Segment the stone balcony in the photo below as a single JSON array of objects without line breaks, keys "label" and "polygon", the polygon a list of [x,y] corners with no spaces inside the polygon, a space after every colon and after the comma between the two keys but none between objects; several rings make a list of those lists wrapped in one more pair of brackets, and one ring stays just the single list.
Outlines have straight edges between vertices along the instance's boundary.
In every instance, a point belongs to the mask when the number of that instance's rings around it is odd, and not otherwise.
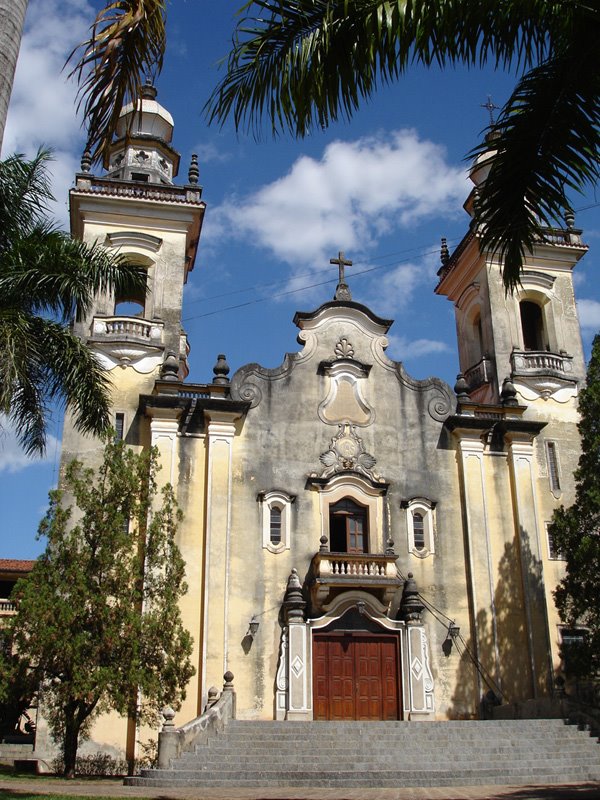
[{"label": "stone balcony", "polygon": [[511,362],[512,376],[528,378],[551,377],[574,382],[576,378],[573,371],[573,358],[564,352],[556,353],[545,351],[526,351],[514,350],[511,354]]},{"label": "stone balcony", "polygon": [[320,551],[313,558],[311,564],[311,596],[314,606],[320,607],[342,591],[353,589],[362,589],[375,594],[381,602],[387,605],[402,584],[398,576],[396,563],[397,555],[393,553],[380,554],[364,553],[340,553]]},{"label": "stone balcony", "polygon": [[156,320],[152,321],[138,317],[114,316],[112,317],[95,317],[92,324],[92,336],[94,340],[111,342],[116,341],[134,341],[159,346],[163,344],[163,334],[164,324]]},{"label": "stone balcony", "polygon": [[465,371],[464,376],[469,388],[469,391],[473,391],[486,384],[490,384],[494,376],[492,359],[488,356],[484,355],[479,362],[470,367]]}]

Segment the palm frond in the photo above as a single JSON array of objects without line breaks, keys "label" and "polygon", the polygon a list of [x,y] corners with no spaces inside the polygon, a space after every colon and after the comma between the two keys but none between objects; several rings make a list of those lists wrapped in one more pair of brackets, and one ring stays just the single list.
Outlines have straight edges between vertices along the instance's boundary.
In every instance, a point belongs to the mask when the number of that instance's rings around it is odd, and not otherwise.
[{"label": "palm frond", "polygon": [[56,322],[25,313],[0,311],[0,351],[3,355],[0,365],[0,409],[14,425],[20,443],[28,454],[43,453],[45,449],[49,408],[53,401],[61,401],[74,412],[75,427],[83,432],[101,434],[110,425],[110,379],[87,346],[67,328]]},{"label": "palm frond", "polygon": [[27,454],[44,453],[46,439],[47,399],[44,395],[44,368],[40,369],[39,343],[32,335],[32,317],[21,311],[0,311],[0,352],[3,356],[0,360],[0,411],[14,424],[18,440]]},{"label": "palm frond", "polygon": [[548,52],[554,31],[558,38],[570,13],[566,8],[561,18],[556,3],[538,0],[498,4],[497,0],[482,0],[473,3],[462,0],[280,0],[251,0],[242,8],[227,63],[227,73],[215,89],[204,108],[210,122],[224,123],[231,116],[236,129],[245,128],[258,132],[262,116],[268,117],[274,135],[287,128],[298,136],[305,136],[316,124],[323,127],[340,118],[349,118],[364,98],[368,98],[380,83],[396,79],[412,62],[448,64],[460,62],[475,66],[493,58],[496,64],[529,66]]},{"label": "palm frond", "polygon": [[109,379],[91,352],[65,325],[75,317],[81,319],[89,313],[95,295],[102,293],[137,295],[146,288],[146,270],[97,245],[93,246],[74,240],[44,220],[44,202],[49,196],[46,168],[47,154],[41,153],[30,163],[18,155],[0,163],[0,210],[8,222],[0,231],[0,412],[13,421],[21,444],[28,453],[43,452],[46,438],[46,423],[51,402],[58,400],[73,409],[76,427],[85,432],[100,433],[109,425]]},{"label": "palm frond", "polygon": [[52,158],[51,151],[40,149],[33,160],[27,160],[21,155],[13,155],[0,162],[0,251],[8,247],[14,236],[20,237],[23,231],[28,230],[43,219],[49,203],[54,199],[51,191],[47,165]]},{"label": "palm frond", "polygon": [[144,78],[148,75],[161,73],[166,42],[165,15],[166,0],[118,0],[110,3],[99,12],[91,29],[90,38],[71,53],[68,61],[72,61],[76,53],[83,51],[70,75],[77,75],[80,85],[78,106],[83,108],[88,134],[88,144],[94,160],[106,159],[106,152],[115,130],[121,110],[127,101],[135,102],[139,97]]},{"label": "palm frond", "polygon": [[73,413],[76,429],[86,433],[101,434],[110,426],[110,378],[87,345],[63,325],[36,317],[34,327],[44,358],[44,367],[47,371],[47,388],[48,396],[53,399],[62,399]]},{"label": "palm frond", "polygon": [[[508,290],[517,285],[526,254],[544,235],[544,226],[562,225],[562,218],[568,205],[567,190],[580,191],[585,185],[596,182],[600,175],[600,61],[593,26],[588,30],[580,30],[568,49],[531,70],[521,79],[500,115],[495,127],[492,141],[495,152],[490,159],[490,173],[482,188],[478,209],[479,220],[483,225],[482,245],[501,256],[504,263],[503,281]],[[484,142],[473,153],[485,153],[490,144]]]},{"label": "palm frond", "polygon": [[129,261],[123,256],[107,250],[99,244],[91,245],[72,239],[65,233],[48,224],[39,224],[26,235],[16,240],[10,250],[3,255],[0,276],[0,308],[18,307],[25,308],[32,313],[46,313],[66,323],[74,318],[81,319],[90,311],[95,295],[106,292],[124,296],[138,295],[146,289],[147,275],[143,267]]}]

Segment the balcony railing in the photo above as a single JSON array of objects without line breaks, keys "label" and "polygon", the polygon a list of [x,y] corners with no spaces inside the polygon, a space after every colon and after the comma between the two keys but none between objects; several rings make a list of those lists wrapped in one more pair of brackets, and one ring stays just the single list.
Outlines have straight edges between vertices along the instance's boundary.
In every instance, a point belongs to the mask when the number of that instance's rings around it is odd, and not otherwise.
[{"label": "balcony railing", "polygon": [[484,355],[480,361],[466,370],[464,376],[470,391],[473,391],[483,385],[490,383],[493,377],[493,366],[492,361],[488,356]]},{"label": "balcony railing", "polygon": [[382,601],[387,603],[401,584],[398,578],[396,563],[397,555],[393,553],[380,554],[364,553],[336,553],[320,551],[312,559],[313,601],[319,604],[325,603],[330,594],[340,589],[360,588],[370,591],[378,595]]},{"label": "balcony railing", "polygon": [[573,369],[573,358],[564,353],[559,354],[545,351],[515,351],[511,355],[511,365],[513,374],[524,377],[551,376],[570,380],[574,380]]},{"label": "balcony railing", "polygon": [[96,339],[104,339],[112,341],[133,339],[155,345],[161,345],[163,341],[163,330],[164,326],[163,322],[152,321],[136,317],[116,316],[112,317],[95,317],[92,326],[92,336]]},{"label": "balcony railing", "polygon": [[11,614],[16,612],[16,605],[14,602],[7,599],[0,599],[0,614]]},{"label": "balcony railing", "polygon": [[76,191],[102,195],[115,196],[129,198],[136,200],[146,200],[185,203],[200,203],[202,191],[200,186],[179,186],[168,184],[156,184],[152,183],[116,180],[108,178],[102,178],[80,173],[77,177]]}]

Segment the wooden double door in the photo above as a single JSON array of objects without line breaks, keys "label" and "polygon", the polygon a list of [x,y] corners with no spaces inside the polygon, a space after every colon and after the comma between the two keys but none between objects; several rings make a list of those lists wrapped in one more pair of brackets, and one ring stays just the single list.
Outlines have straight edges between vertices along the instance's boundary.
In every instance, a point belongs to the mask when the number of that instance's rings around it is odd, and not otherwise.
[{"label": "wooden double door", "polygon": [[401,718],[400,672],[399,665],[399,644],[397,636],[356,632],[313,634],[313,712],[315,720],[396,720]]}]

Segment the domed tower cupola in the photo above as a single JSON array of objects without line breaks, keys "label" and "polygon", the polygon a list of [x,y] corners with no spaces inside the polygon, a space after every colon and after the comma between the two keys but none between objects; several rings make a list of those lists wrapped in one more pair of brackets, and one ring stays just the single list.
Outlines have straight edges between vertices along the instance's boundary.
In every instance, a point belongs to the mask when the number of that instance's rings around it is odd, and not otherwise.
[{"label": "domed tower cupola", "polygon": [[116,138],[109,148],[107,177],[122,180],[159,184],[171,184],[178,173],[180,156],[171,146],[174,124],[171,114],[156,101],[157,91],[153,84],[147,83],[142,88],[140,100],[135,104],[129,103],[122,109],[116,129]]}]

